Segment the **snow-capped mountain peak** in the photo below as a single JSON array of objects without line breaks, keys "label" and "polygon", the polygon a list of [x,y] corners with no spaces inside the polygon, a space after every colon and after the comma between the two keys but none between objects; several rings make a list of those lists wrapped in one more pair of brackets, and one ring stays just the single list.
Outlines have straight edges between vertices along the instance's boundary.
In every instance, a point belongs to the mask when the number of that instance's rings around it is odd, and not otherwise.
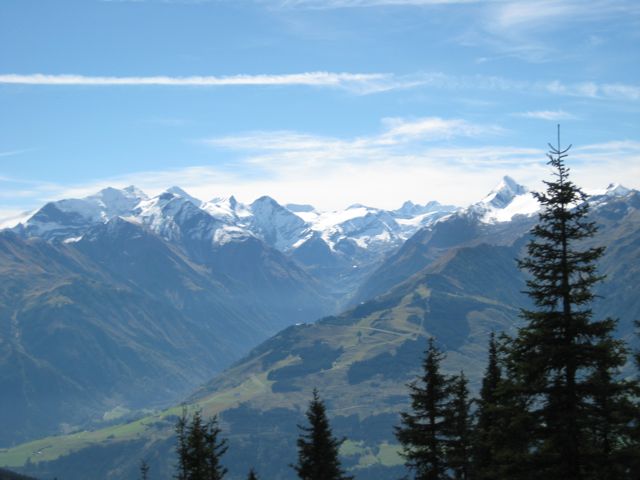
[{"label": "snow-capped mountain peak", "polygon": [[[97,211],[101,220],[106,221],[115,216],[124,216],[129,214],[140,202],[149,199],[145,193],[133,186],[129,186],[124,189],[118,189],[111,187],[104,188],[95,194],[82,199],[78,200],[73,204],[72,209],[77,211],[79,206],[84,203],[88,210],[95,210],[89,215],[95,215]],[[73,203],[73,200],[68,201]]]},{"label": "snow-capped mountain peak", "polygon": [[420,205],[410,201],[405,201],[399,209],[393,211],[394,216],[401,219],[412,220],[418,217],[422,217],[426,214],[445,211],[451,212],[456,209],[456,207],[445,205],[443,205],[436,201],[431,201],[424,205]]},{"label": "snow-capped mountain peak", "polygon": [[248,223],[249,228],[268,243],[274,246],[279,250],[284,251],[290,250],[302,238],[306,238],[309,233],[309,225],[302,218],[281,205],[271,197],[267,196],[263,196],[254,201],[249,207],[252,214]]},{"label": "snow-capped mountain peak", "polygon": [[48,203],[27,218],[20,222],[15,228],[27,237],[37,236],[49,240],[75,237],[82,234],[87,228],[97,223],[103,223],[116,216],[130,216],[139,203],[147,199],[146,194],[133,186],[122,189],[118,189],[110,187],[103,189],[92,195],[78,199],[65,199]]},{"label": "snow-capped mountain peak", "polygon": [[244,222],[244,220],[252,215],[252,214],[248,206],[240,202],[233,196],[227,197],[216,197],[209,201],[202,204],[201,208],[214,217],[222,221],[233,223],[234,222]]},{"label": "snow-capped mountain peak", "polygon": [[512,178],[508,176],[504,176],[501,181],[481,202],[495,208],[505,208],[517,197],[528,193],[528,189],[524,186],[519,184]]},{"label": "snow-capped mountain peak", "polygon": [[202,201],[192,196],[185,191],[181,188],[177,186],[173,186],[166,190],[166,192],[184,198],[188,200],[196,206],[199,207],[204,203]]},{"label": "snow-capped mountain peak", "polygon": [[620,184],[612,184],[614,183],[608,185],[606,189],[605,195],[612,197],[623,197],[629,194],[632,190],[627,188]]},{"label": "snow-capped mountain peak", "polygon": [[508,176],[504,176],[500,183],[482,200],[469,208],[468,211],[477,216],[484,223],[493,223],[510,221],[517,215],[522,215],[529,216],[539,211],[539,204],[529,189],[524,186],[519,184],[512,178]]},{"label": "snow-capped mountain peak", "polygon": [[411,201],[405,201],[400,208],[395,211],[398,215],[405,216],[409,216],[413,215],[417,213],[421,210],[420,206]]}]

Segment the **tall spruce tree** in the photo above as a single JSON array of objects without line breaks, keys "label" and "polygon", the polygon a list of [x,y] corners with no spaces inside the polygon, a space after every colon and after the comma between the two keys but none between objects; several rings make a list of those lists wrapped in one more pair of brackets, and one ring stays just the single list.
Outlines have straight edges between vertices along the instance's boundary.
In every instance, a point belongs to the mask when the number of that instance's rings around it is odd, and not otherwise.
[{"label": "tall spruce tree", "polygon": [[140,468],[140,479],[143,480],[148,480],[149,476],[149,472],[150,468],[146,460],[141,460],[139,470]]},{"label": "tall spruce tree", "polygon": [[616,460],[602,433],[592,431],[595,425],[622,426],[629,420],[615,417],[620,413],[598,407],[612,399],[608,392],[614,392],[618,398],[630,396],[633,391],[618,380],[618,369],[625,363],[626,355],[622,344],[611,337],[616,324],[613,319],[593,320],[590,304],[594,298],[593,286],[603,278],[596,273],[596,262],[603,255],[604,247],[588,247],[584,242],[595,235],[597,228],[587,217],[589,210],[586,194],[569,179],[569,171],[564,160],[570,147],[561,149],[558,126],[558,146],[550,146],[549,163],[553,169],[554,180],[546,182],[546,191],[534,194],[542,208],[538,223],[532,230],[532,238],[527,247],[527,256],[518,264],[531,275],[527,283],[527,293],[533,300],[535,309],[521,311],[526,324],[520,329],[511,349],[511,358],[516,384],[528,398],[529,411],[537,428],[530,432],[528,472],[535,472],[535,478],[560,478],[564,480],[580,480],[600,477],[594,470],[593,458],[598,458],[600,472],[611,470]]},{"label": "tall spruce tree", "polygon": [[471,403],[469,398],[468,381],[462,371],[459,376],[453,378],[451,382],[450,402],[449,402],[447,415],[448,429],[448,442],[446,448],[446,455],[447,467],[452,471],[454,480],[468,480],[471,476],[472,438],[472,426],[470,410]]},{"label": "tall spruce tree", "polygon": [[177,445],[176,446],[176,452],[178,459],[176,466],[176,471],[174,478],[178,480],[187,480],[188,471],[187,468],[187,460],[188,456],[187,449],[187,430],[188,419],[186,407],[183,406],[182,413],[176,422],[175,429]]},{"label": "tall spruce tree", "polygon": [[448,418],[451,380],[440,372],[440,365],[444,355],[435,345],[434,339],[430,338],[423,362],[423,372],[419,379],[409,385],[411,404],[411,412],[401,412],[401,425],[395,428],[395,434],[402,447],[401,455],[405,458],[405,465],[414,473],[415,480],[437,480],[448,479],[447,470],[446,448],[449,437],[449,427]]},{"label": "tall spruce tree", "polygon": [[254,469],[252,468],[251,468],[248,474],[247,480],[259,480],[257,475]]},{"label": "tall spruce tree", "polygon": [[326,413],[326,408],[318,393],[317,389],[313,389],[313,396],[306,413],[309,426],[297,426],[302,431],[297,441],[298,455],[298,463],[292,466],[301,480],[350,480],[354,477],[346,475],[339,459],[339,447],[345,441],[334,438]]},{"label": "tall spruce tree", "polygon": [[474,480],[528,479],[536,477],[530,475],[531,470],[528,461],[531,433],[535,425],[527,408],[528,400],[515,381],[513,362],[509,362],[508,352],[512,339],[503,334],[499,341],[492,332],[489,343],[488,363],[481,384],[480,396],[476,401],[475,423],[473,431],[473,451],[472,468]]},{"label": "tall spruce tree", "polygon": [[487,366],[482,381],[479,399],[476,400],[477,408],[475,414],[475,425],[473,439],[473,464],[474,478],[481,480],[490,480],[496,478],[498,449],[500,449],[499,402],[499,395],[498,391],[502,382],[502,373],[498,357],[498,347],[494,332],[490,335]]}]

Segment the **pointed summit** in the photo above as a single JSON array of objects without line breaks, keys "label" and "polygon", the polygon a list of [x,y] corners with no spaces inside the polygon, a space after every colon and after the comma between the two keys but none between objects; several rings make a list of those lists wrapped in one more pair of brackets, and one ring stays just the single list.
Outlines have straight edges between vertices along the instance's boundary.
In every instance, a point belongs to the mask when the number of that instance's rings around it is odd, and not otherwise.
[{"label": "pointed summit", "polygon": [[618,183],[612,183],[608,185],[605,195],[612,197],[622,197],[627,195],[632,191]]},{"label": "pointed summit", "polygon": [[281,205],[275,200],[268,196],[262,196],[254,201],[249,207],[252,214],[249,220],[250,227],[263,241],[281,251],[287,251],[291,249],[295,243],[305,236],[305,233],[309,226],[302,218]]},{"label": "pointed summit", "polygon": [[407,217],[407,218],[415,216],[423,212],[423,207],[411,201],[405,201],[400,208],[394,211],[395,214],[402,217]]},{"label": "pointed summit", "polygon": [[121,190],[127,193],[126,194],[130,196],[139,198],[143,200],[148,199],[148,196],[144,191],[133,185],[130,185],[126,187]]},{"label": "pointed summit", "polygon": [[499,208],[501,209],[507,207],[517,196],[526,195],[529,191],[526,187],[517,183],[514,179],[509,176],[504,176],[501,181],[481,202],[494,208]]},{"label": "pointed summit", "polygon": [[539,204],[531,192],[524,186],[519,184],[512,178],[508,176],[504,176],[498,185],[481,201],[469,207],[468,211],[479,218],[481,222],[486,223],[506,222],[511,220],[517,215],[529,216],[539,211]]},{"label": "pointed summit", "polygon": [[101,216],[103,220],[107,220],[115,216],[124,216],[129,215],[134,208],[142,201],[148,198],[145,193],[133,186],[130,186],[124,189],[119,189],[111,187],[105,188],[94,194],[82,200],[96,205],[101,211]]},{"label": "pointed summit", "polygon": [[202,204],[202,201],[192,196],[185,191],[181,188],[177,186],[173,186],[165,191],[172,194],[183,198],[189,201],[199,208]]}]

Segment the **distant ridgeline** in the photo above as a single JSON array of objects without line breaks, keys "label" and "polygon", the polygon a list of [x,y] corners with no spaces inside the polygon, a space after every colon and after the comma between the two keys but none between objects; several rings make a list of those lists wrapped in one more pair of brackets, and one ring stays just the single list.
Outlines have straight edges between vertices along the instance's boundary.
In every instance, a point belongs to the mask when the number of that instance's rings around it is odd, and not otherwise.
[{"label": "distant ridgeline", "polygon": [[[408,405],[407,384],[419,375],[428,337],[434,337],[447,356],[441,367],[447,376],[463,370],[475,392],[484,371],[489,334],[493,331],[515,334],[521,307],[532,307],[525,294],[524,276],[514,260],[523,256],[538,209],[530,193],[507,177],[486,199],[466,209],[406,204],[394,213],[358,206],[328,215],[300,206],[283,207],[265,197],[246,207],[233,200],[202,203],[175,189],[149,200],[134,189],[99,194],[131,197],[130,203],[88,212],[71,204],[51,203],[13,230],[0,233],[0,266],[3,274],[0,361],[2,443],[0,464],[44,478],[76,479],[139,478],[140,459],[147,460],[151,479],[171,479],[175,464],[173,429],[181,411],[179,397],[201,385],[186,401],[189,411],[201,410],[204,416],[219,414],[220,425],[230,447],[223,461],[233,479],[245,478],[248,458],[263,479],[296,479],[290,464],[295,463],[297,431],[314,386],[322,393],[336,438],[349,437],[340,450],[345,468],[358,479],[389,479],[404,473],[393,428]],[[640,282],[640,193],[613,186],[590,199],[591,215],[600,231],[584,244],[608,247],[598,267],[607,280],[596,287],[595,317],[617,317],[619,337],[631,340],[640,309],[636,287]],[[96,431],[73,431],[87,424],[99,413],[106,421]],[[70,433],[15,446],[19,441],[60,432],[62,427]],[[144,407],[156,407],[155,413],[135,411]]]}]

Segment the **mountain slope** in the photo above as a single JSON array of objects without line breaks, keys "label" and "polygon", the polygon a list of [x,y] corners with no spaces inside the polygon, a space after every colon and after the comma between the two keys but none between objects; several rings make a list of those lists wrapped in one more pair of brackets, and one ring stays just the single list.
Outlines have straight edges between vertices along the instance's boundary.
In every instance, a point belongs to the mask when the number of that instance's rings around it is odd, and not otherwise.
[{"label": "mountain slope", "polygon": [[[514,250],[508,247],[483,247],[479,251],[457,252],[445,263],[438,265],[421,277],[399,286],[390,294],[337,317],[329,317],[317,323],[290,327],[257,348],[246,358],[192,396],[191,402],[209,414],[221,412],[224,425],[231,430],[229,463],[239,474],[240,458],[256,458],[260,473],[270,478],[294,478],[287,464],[294,459],[295,424],[300,421],[311,388],[316,385],[327,400],[338,435],[346,434],[362,448],[377,452],[385,442],[392,443],[391,425],[395,422],[396,414],[406,403],[406,383],[418,372],[421,353],[428,336],[436,335],[444,348],[450,351],[449,371],[455,371],[464,366],[476,378],[481,369],[482,347],[465,339],[485,336],[488,329],[507,329],[518,312],[504,301],[517,294],[519,285],[512,282],[512,288],[497,299],[465,294],[457,281],[458,271],[475,259],[491,258],[503,265],[507,276],[511,279]],[[141,456],[143,450],[167,449],[171,441],[161,439],[171,435],[171,420],[174,410],[142,420],[137,427],[147,441],[137,447]],[[347,458],[347,465],[359,468],[363,478],[372,478],[367,459],[358,454]],[[65,478],[77,478],[65,466],[60,470],[53,464],[43,464],[40,468],[46,468]],[[496,292],[505,281],[501,276],[495,276]],[[164,432],[156,442],[148,443],[151,434],[158,439],[158,426]],[[477,266],[477,279],[468,281],[475,284],[481,279],[482,266]],[[157,467],[161,471],[171,471],[168,463]],[[122,441],[135,441],[136,436],[123,436]],[[278,457],[282,461],[266,463],[266,459]],[[130,463],[128,469],[134,475],[136,463]]]},{"label": "mountain slope", "polygon": [[[525,223],[514,221],[491,227],[501,240],[491,244],[472,238],[463,245],[445,249],[446,241],[435,243],[442,250],[437,258],[372,300],[363,303],[341,315],[323,319],[316,323],[291,326],[254,349],[251,353],[198,390],[188,402],[208,414],[220,413],[231,447],[226,460],[234,478],[242,478],[248,457],[265,477],[276,479],[295,478],[287,465],[295,459],[296,423],[300,423],[312,388],[317,385],[326,401],[336,434],[350,437],[343,450],[345,462],[358,479],[383,479],[400,472],[394,469],[401,459],[394,455],[393,425],[398,421],[397,413],[408,405],[406,384],[419,372],[421,356],[428,336],[435,336],[448,355],[443,368],[452,374],[463,368],[476,388],[484,366],[485,350],[489,331],[512,331],[517,326],[519,307],[526,305],[523,277],[516,267],[515,258],[521,255],[527,239]],[[18,466],[44,445],[53,445],[50,452],[44,451],[38,468],[74,479],[74,470],[89,454],[100,456],[103,467],[97,478],[118,472],[119,478],[135,478],[137,458],[151,458],[160,478],[169,478],[171,470],[172,426],[178,407],[123,426],[88,435],[80,434],[28,444],[0,455],[0,464],[10,458]],[[608,245],[600,269],[610,276],[598,292],[613,297],[600,299],[594,307],[596,316],[611,315],[620,317],[620,333],[630,332],[632,321],[640,316],[635,286],[640,282],[640,270],[635,267],[640,254],[640,194],[632,191],[626,195],[594,200],[593,217],[602,229],[592,243]],[[429,250],[433,244],[415,242],[415,254]]]},{"label": "mountain slope", "polygon": [[299,319],[324,315],[333,308],[312,279],[283,256],[252,237],[245,242],[227,244],[224,251],[211,253],[212,260],[198,264],[186,248],[167,242],[144,227],[116,217],[86,231],[78,242],[52,243],[37,239],[25,240],[10,232],[0,232],[0,270],[4,277],[0,293],[0,382],[4,389],[0,404],[1,444],[23,440],[44,433],[62,432],[93,419],[112,416],[115,412],[166,405],[229,364],[260,341]]}]

